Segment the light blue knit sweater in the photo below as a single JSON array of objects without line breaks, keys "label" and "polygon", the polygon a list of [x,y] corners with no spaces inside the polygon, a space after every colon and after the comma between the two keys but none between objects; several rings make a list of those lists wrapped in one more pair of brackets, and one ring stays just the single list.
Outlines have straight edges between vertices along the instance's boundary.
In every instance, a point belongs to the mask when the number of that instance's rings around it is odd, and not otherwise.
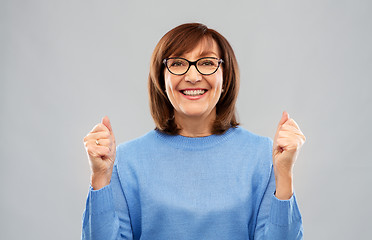
[{"label": "light blue knit sweater", "polygon": [[301,215],[294,195],[288,200],[280,200],[275,197],[275,181],[272,163],[272,139],[251,133],[241,127],[228,129],[224,134],[197,138],[190,138],[178,135],[172,136],[154,130],[139,138],[119,145],[117,149],[116,159],[110,185],[96,191],[90,187],[83,217],[82,239],[100,239],[104,240],[117,239],[164,240],[245,240],[249,239],[282,240],[302,239],[303,232]]}]

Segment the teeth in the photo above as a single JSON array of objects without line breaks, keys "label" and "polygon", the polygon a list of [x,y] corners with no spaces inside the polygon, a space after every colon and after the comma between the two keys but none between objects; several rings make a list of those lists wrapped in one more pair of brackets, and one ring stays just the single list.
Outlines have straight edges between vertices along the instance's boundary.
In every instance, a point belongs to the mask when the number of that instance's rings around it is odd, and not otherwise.
[{"label": "teeth", "polygon": [[185,95],[194,96],[201,95],[205,93],[205,90],[184,90],[183,93]]}]

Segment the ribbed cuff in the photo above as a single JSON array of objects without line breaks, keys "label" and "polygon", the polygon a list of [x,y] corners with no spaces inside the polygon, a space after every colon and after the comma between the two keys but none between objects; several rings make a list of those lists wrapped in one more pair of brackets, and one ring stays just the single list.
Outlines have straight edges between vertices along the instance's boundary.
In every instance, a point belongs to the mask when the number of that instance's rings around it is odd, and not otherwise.
[{"label": "ribbed cuff", "polygon": [[296,198],[294,192],[290,199],[286,200],[281,200],[276,197],[274,192],[272,197],[272,201],[270,213],[270,220],[273,224],[281,226],[287,226],[293,223],[294,222],[298,222],[303,220],[301,220],[301,216],[297,203]]},{"label": "ribbed cuff", "polygon": [[111,185],[110,184],[98,190],[93,190],[92,186],[90,186],[89,191],[89,200],[91,208],[91,214],[94,215],[101,214],[110,211],[114,211],[113,197]]}]

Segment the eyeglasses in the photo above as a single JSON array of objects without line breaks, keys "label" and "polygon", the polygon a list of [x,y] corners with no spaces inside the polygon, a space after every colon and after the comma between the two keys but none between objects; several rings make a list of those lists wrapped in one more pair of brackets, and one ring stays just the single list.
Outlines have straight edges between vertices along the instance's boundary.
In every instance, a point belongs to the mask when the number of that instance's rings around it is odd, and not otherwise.
[{"label": "eyeglasses", "polygon": [[212,57],[207,57],[201,58],[193,62],[183,58],[175,57],[173,58],[167,58],[163,60],[163,62],[167,68],[169,72],[175,75],[182,75],[186,73],[192,65],[194,65],[199,73],[203,75],[210,75],[216,72],[223,61],[224,60]]}]

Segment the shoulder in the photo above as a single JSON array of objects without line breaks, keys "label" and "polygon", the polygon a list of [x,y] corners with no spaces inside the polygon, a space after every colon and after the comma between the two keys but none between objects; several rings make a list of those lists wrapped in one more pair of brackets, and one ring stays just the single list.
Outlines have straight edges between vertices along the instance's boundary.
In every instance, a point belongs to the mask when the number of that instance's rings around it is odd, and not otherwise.
[{"label": "shoulder", "polygon": [[[249,165],[252,170],[251,174],[252,178],[256,185],[262,185],[262,179],[266,179],[266,183],[268,182],[271,174],[272,166],[272,152],[273,142],[270,137],[260,135],[247,130],[241,127],[237,127],[240,132],[239,135],[241,135],[244,140],[243,146],[241,148],[245,150],[246,155],[249,160]],[[261,186],[266,186],[265,184]]]},{"label": "shoulder", "polygon": [[135,161],[139,159],[142,159],[143,157],[156,151],[156,141],[157,137],[155,131],[153,130],[148,132],[144,135],[125,142],[119,144],[116,148],[116,160],[118,160],[114,162],[123,162],[121,163],[127,162],[132,160]]},{"label": "shoulder", "polygon": [[254,133],[243,128],[239,126],[236,130],[237,131],[237,138],[240,141],[235,142],[237,149],[242,149],[238,151],[241,151],[249,160],[249,164],[260,173],[259,175],[263,174],[266,175],[269,173],[272,162],[272,150],[273,142],[271,138]]},{"label": "shoulder", "polygon": [[120,143],[116,148],[116,159],[114,164],[118,167],[118,171],[124,171],[127,167],[134,168],[138,167],[141,163],[141,159],[146,159],[151,152],[155,150],[154,144],[156,137],[155,131],[153,130],[148,132],[142,136],[136,138],[125,142]]},{"label": "shoulder", "polygon": [[148,132],[142,136],[136,138],[119,144],[116,148],[116,151],[119,152],[137,151],[141,149],[142,148],[146,148],[151,147],[151,146],[156,138],[156,135],[154,130]]},{"label": "shoulder", "polygon": [[240,126],[239,126],[233,130],[236,132],[236,139],[245,143],[251,146],[252,146],[259,147],[257,146],[266,147],[272,147],[273,141],[270,137],[259,135],[248,130]]}]

